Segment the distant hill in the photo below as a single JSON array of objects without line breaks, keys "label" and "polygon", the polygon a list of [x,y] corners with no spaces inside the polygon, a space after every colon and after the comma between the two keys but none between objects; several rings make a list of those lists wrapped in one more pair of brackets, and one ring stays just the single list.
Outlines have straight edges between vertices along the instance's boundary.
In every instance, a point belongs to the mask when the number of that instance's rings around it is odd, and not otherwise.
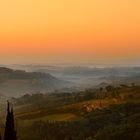
[{"label": "distant hill", "polygon": [[43,92],[51,91],[56,89],[60,89],[66,87],[68,87],[72,85],[72,83],[56,78],[51,75],[46,73],[36,72],[28,72],[21,70],[15,70],[3,67],[0,67],[0,93],[7,96],[19,96],[26,93]]}]

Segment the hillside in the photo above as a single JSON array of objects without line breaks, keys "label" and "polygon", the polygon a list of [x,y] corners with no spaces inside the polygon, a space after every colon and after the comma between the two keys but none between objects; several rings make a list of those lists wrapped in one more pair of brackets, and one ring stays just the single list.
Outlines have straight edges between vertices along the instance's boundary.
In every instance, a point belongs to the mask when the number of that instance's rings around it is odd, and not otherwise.
[{"label": "hillside", "polygon": [[28,71],[33,72],[33,71],[37,72],[48,73],[58,78],[62,79],[66,81],[70,81],[74,83],[76,87],[80,87],[80,89],[96,86],[100,85],[100,83],[114,84],[118,85],[127,83],[128,84],[133,83],[131,82],[138,84],[140,83],[140,67],[138,66],[110,66],[112,67],[93,65],[81,66],[77,66],[59,65],[10,65],[8,66],[15,69],[19,69]]},{"label": "hillside", "polygon": [[132,140],[139,140],[140,136],[140,112],[140,86],[131,85],[131,86],[126,85],[122,85],[118,87],[108,86],[104,88],[100,89],[88,89],[83,92],[73,93],[66,93],[45,95],[43,94],[29,95],[25,95],[20,98],[14,99],[15,107],[15,117],[18,122],[19,130],[18,130],[22,140],[30,139],[30,135],[34,134],[36,132],[32,139],[34,140],[47,138],[48,140],[52,140],[52,138],[55,140],[64,140],[68,139],[77,140],[125,140],[123,139]]},{"label": "hillside", "polygon": [[22,95],[26,93],[40,92],[44,92],[51,91],[56,89],[60,89],[65,87],[69,87],[71,84],[70,82],[64,81],[56,78],[49,74],[38,72],[28,72],[20,70],[15,70],[3,67],[0,67],[0,93],[5,95],[8,96],[18,96]]}]

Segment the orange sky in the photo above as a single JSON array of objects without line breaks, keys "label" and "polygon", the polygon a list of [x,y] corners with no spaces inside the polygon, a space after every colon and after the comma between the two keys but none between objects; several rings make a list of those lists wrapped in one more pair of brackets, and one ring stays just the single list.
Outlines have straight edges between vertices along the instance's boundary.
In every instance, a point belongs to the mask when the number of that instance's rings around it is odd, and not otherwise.
[{"label": "orange sky", "polygon": [[121,62],[125,63],[134,62],[140,60],[140,0],[72,0],[1,0],[0,3],[0,63],[51,63],[49,62],[58,63],[121,63]]}]

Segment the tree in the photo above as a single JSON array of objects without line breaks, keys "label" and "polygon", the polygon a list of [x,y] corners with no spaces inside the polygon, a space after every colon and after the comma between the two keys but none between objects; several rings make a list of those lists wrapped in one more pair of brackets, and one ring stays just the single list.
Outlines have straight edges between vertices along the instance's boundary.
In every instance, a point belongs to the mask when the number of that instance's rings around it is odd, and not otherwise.
[{"label": "tree", "polygon": [[10,105],[8,101],[7,103],[7,112],[6,123],[4,136],[4,140],[17,140],[16,131],[15,130],[14,119],[13,108],[11,107],[10,109]]}]

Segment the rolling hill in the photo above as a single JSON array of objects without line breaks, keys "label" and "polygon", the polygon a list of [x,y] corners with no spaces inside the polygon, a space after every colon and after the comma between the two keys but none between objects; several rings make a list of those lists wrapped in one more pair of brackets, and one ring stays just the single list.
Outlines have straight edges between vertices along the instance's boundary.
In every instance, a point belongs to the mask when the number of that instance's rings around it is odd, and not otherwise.
[{"label": "rolling hill", "polygon": [[28,72],[20,70],[15,70],[3,67],[0,67],[0,93],[7,96],[18,96],[22,95],[26,93],[43,92],[51,91],[56,89],[60,89],[66,87],[68,87],[72,85],[73,84],[67,81],[61,80],[57,78],[52,76],[52,75],[46,73],[36,72]]}]

